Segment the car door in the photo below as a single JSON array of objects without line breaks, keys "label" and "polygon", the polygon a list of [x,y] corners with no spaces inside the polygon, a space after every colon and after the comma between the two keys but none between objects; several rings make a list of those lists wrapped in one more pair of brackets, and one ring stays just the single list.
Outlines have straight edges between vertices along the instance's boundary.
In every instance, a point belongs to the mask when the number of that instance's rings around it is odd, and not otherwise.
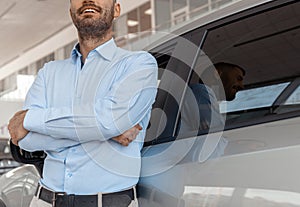
[{"label": "car door", "polygon": [[[162,107],[158,110],[160,114],[160,118],[156,120],[157,126],[147,137],[143,153],[141,178],[139,184],[139,199],[141,206],[220,206],[224,207],[277,206],[300,206],[300,182],[298,178],[300,171],[296,159],[300,152],[299,126],[300,122],[299,93],[300,59],[299,55],[300,43],[300,18],[299,13],[300,1],[271,1],[200,27],[185,34],[192,39],[193,34],[202,34],[202,38],[198,43],[198,49],[191,64],[186,67],[190,69],[184,76],[180,73],[179,77],[185,77],[178,80],[173,77],[159,82],[169,86],[168,91],[179,92],[174,95],[177,105],[165,99],[161,103]],[[204,67],[220,61],[229,62],[240,65],[246,70],[245,81],[245,89],[241,91],[233,102],[220,102],[220,111],[226,118],[226,123],[223,130],[182,131],[183,104],[189,89],[188,84],[191,79],[192,71],[201,74]],[[173,71],[180,63],[168,64],[168,69]],[[180,55],[186,56],[182,46]]]}]

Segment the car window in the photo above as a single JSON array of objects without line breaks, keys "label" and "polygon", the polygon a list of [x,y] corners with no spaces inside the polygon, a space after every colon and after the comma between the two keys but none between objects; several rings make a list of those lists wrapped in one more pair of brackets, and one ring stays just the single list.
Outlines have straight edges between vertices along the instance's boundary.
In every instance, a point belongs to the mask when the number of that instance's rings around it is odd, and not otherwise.
[{"label": "car window", "polygon": [[238,92],[236,98],[232,101],[224,101],[220,103],[220,112],[223,113],[227,113],[237,111],[246,110],[265,107],[271,107],[274,102],[276,99],[283,91],[289,84],[289,82],[285,82],[287,83],[276,84],[252,89],[245,90]]},{"label": "car window", "polygon": [[285,102],[284,105],[300,104],[300,86],[297,87],[297,88],[289,97]]},{"label": "car window", "polygon": [[166,69],[169,62],[171,56],[169,54],[153,53],[151,54],[155,57],[158,64],[158,79],[157,83],[158,89],[155,102],[153,105],[151,114],[151,118],[148,126],[146,136],[144,141],[144,145],[148,145],[152,143],[155,139],[156,140],[159,135],[158,131],[163,132],[161,131],[159,122],[162,118],[163,110],[164,106],[165,98],[168,94],[164,91],[159,89],[162,77]]},{"label": "car window", "polygon": [[176,129],[179,117],[180,106],[190,71],[190,67],[193,63],[196,54],[198,50],[198,46],[184,37],[177,36],[174,40],[170,40],[172,44],[166,43],[165,47],[166,51],[164,53],[164,47],[160,46],[162,50],[158,49],[157,50],[161,51],[153,54],[157,61],[159,70],[158,79],[159,85],[155,102],[152,108],[150,123],[148,127],[145,139],[144,146],[157,144],[165,142],[173,141],[176,135]]},{"label": "car window", "polygon": [[[246,126],[250,120],[255,120],[258,124],[261,117],[266,123],[268,117],[272,116],[272,120],[276,119],[275,115],[282,114],[286,115],[293,110],[299,110],[300,108],[293,105],[300,103],[300,88],[294,91],[288,90],[293,80],[297,79],[300,73],[300,60],[299,56],[300,40],[299,36],[300,32],[299,22],[300,16],[300,1],[269,10],[260,11],[255,14],[249,15],[243,18],[237,18],[229,23],[216,26],[217,24],[212,23],[212,27],[207,26],[207,31],[205,39],[193,70],[197,75],[198,83],[208,86],[210,82],[204,74],[207,69],[217,63],[223,62],[238,65],[245,71],[245,76],[243,77],[244,89],[238,92],[235,99],[231,101],[224,101],[226,96],[226,90],[220,90],[219,86],[212,85],[208,90],[198,87],[198,91],[202,91],[202,95],[208,92],[216,96],[214,102],[218,101],[219,107],[210,107],[210,109],[215,108],[225,119],[226,127],[232,123]],[[201,134],[201,130],[206,128],[199,120],[198,124],[201,129],[198,134]],[[195,80],[192,74],[189,85],[195,84]],[[215,74],[213,69],[209,77],[213,79]],[[190,110],[193,116],[198,113],[194,110]],[[197,102],[202,103],[203,98]],[[217,79],[221,81],[220,75]],[[194,118],[191,124],[195,123]]]}]

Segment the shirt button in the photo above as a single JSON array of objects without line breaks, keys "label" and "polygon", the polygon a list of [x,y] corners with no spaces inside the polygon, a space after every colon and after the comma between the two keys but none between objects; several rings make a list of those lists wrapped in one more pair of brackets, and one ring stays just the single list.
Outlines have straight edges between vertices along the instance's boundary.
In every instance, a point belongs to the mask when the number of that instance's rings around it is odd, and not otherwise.
[{"label": "shirt button", "polygon": [[72,177],[72,173],[68,173],[67,175],[68,177]]}]

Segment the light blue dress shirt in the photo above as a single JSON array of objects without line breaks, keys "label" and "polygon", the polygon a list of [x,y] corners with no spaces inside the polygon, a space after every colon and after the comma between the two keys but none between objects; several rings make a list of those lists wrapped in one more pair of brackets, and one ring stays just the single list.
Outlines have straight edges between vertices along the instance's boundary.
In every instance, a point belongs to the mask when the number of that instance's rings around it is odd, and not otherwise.
[{"label": "light blue dress shirt", "polygon": [[[24,127],[31,132],[19,142],[20,147],[28,151],[45,150],[47,154],[44,166],[43,176],[41,183],[52,190],[72,194],[94,194],[98,192],[114,192],[126,189],[134,185],[138,182],[141,164],[140,151],[142,147],[146,129],[150,118],[151,107],[154,102],[157,89],[157,62],[149,53],[143,51],[137,52],[130,52],[117,47],[112,39],[88,53],[88,55],[82,67],[81,54],[75,47],[72,52],[71,58],[66,60],[49,62],[40,70],[36,79],[28,93],[25,102],[24,109],[29,109],[24,120]],[[129,146],[125,147],[110,139],[121,134],[138,123],[144,128]]]}]

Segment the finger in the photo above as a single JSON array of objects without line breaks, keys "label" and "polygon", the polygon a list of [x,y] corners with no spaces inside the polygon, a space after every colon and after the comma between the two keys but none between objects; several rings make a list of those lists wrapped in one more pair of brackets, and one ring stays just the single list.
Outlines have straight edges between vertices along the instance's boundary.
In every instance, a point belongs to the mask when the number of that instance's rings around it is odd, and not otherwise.
[{"label": "finger", "polygon": [[136,139],[140,131],[138,130],[134,131],[134,132],[130,134],[131,135],[127,137],[132,141]]},{"label": "finger", "polygon": [[131,143],[132,139],[131,141],[129,137],[124,137],[123,141],[123,145],[126,146],[127,146]]},{"label": "finger", "polygon": [[127,138],[125,142],[127,146],[132,142],[132,141],[128,139]]},{"label": "finger", "polygon": [[136,135],[134,134],[130,134],[127,138],[128,143],[129,142],[132,142],[136,137]]},{"label": "finger", "polygon": [[138,123],[136,126],[135,124],[135,128],[139,130],[142,130],[142,128]]},{"label": "finger", "polygon": [[126,137],[122,135],[120,135],[118,136],[113,138],[113,140],[114,140],[123,146],[128,146],[129,144],[129,143]]},{"label": "finger", "polygon": [[141,131],[137,130],[132,134],[134,140],[136,137],[137,137],[140,132]]},{"label": "finger", "polygon": [[121,140],[119,143],[123,146],[128,146],[129,145],[128,141],[124,140]]}]

